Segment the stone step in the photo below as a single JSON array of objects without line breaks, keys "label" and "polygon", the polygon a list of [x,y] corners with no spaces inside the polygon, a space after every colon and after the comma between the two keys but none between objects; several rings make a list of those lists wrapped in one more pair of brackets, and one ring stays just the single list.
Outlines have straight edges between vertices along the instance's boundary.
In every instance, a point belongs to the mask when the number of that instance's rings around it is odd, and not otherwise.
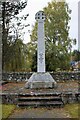
[{"label": "stone step", "polygon": [[60,102],[57,101],[53,102],[54,101],[42,102],[32,101],[34,102],[22,102],[17,104],[17,106],[22,107],[28,107],[29,106],[34,107],[45,106],[58,107],[63,107],[64,106],[63,102],[58,101]]},{"label": "stone step", "polygon": [[50,93],[45,92],[47,93],[43,92],[37,92],[39,93],[35,92],[30,92],[32,93],[23,94],[19,94],[18,97],[18,104],[16,104],[20,107],[34,106],[32,107],[41,106],[46,106],[59,107],[63,107],[64,106],[64,102],[63,102],[62,98],[61,94],[62,95],[61,93],[54,93],[48,92]]},{"label": "stone step", "polygon": [[43,92],[37,92],[39,93],[35,92],[31,92],[31,93],[22,94],[18,94],[19,97],[24,97],[37,96],[61,96],[63,94],[59,93],[53,93],[49,92],[51,93]]},{"label": "stone step", "polygon": [[52,101],[50,100],[57,101],[62,101],[62,98],[60,97],[56,97],[53,96],[49,97],[22,97],[18,98],[18,101],[41,101],[39,100],[43,101],[47,100],[45,101]]}]

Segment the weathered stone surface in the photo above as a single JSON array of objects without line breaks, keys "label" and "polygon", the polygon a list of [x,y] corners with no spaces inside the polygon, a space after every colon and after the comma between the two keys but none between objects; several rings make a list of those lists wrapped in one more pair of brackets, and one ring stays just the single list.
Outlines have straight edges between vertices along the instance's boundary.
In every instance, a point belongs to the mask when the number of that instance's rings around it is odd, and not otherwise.
[{"label": "weathered stone surface", "polygon": [[56,82],[51,75],[47,72],[48,73],[33,73],[33,74],[28,81],[25,86],[27,88],[52,88],[57,86],[57,83]]}]

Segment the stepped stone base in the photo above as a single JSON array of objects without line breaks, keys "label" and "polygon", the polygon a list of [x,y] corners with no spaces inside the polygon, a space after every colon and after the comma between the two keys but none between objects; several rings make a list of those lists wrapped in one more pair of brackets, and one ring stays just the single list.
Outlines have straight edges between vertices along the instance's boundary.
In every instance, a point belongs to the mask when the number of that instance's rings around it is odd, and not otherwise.
[{"label": "stepped stone base", "polygon": [[29,80],[28,81],[25,85],[25,88],[55,88],[57,85],[56,81],[55,81],[51,75],[47,72],[45,73],[33,73]]}]

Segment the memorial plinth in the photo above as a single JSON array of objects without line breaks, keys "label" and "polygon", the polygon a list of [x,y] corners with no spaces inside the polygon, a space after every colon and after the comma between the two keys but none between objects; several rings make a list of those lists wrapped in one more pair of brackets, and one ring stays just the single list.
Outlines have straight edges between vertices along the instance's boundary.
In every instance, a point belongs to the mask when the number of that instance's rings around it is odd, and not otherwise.
[{"label": "memorial plinth", "polygon": [[44,37],[45,37],[44,31],[44,27],[45,15],[43,11],[40,11],[36,13],[35,18],[38,22],[38,37],[37,52],[37,72],[32,74],[32,75],[28,81],[25,86],[27,88],[51,88],[56,87],[57,83],[56,85],[56,82],[48,72],[45,72],[45,41]]},{"label": "memorial plinth", "polygon": [[25,87],[28,88],[55,88],[57,85],[55,81],[51,75],[47,72],[45,73],[33,73],[28,82],[28,84],[27,82]]}]

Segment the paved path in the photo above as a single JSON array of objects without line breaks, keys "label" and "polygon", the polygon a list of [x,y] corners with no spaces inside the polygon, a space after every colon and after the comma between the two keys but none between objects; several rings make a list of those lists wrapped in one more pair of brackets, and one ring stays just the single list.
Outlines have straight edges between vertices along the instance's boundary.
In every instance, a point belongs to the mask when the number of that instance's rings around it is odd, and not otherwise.
[{"label": "paved path", "polygon": [[63,109],[65,108],[31,108],[21,109],[19,108],[15,110],[14,113],[8,118],[70,118],[70,115]]}]

